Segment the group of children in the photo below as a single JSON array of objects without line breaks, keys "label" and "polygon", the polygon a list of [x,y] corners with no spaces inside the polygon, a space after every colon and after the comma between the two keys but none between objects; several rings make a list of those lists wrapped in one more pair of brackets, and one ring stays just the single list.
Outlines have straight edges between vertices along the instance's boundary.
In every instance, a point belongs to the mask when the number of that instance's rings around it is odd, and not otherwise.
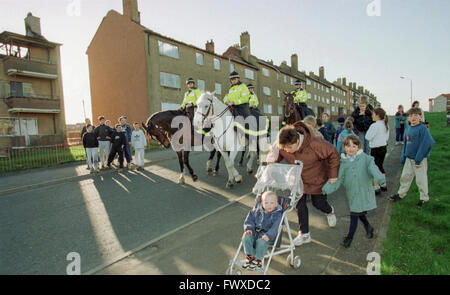
[{"label": "group of children", "polygon": [[[311,136],[326,139],[327,130],[320,130],[321,122],[313,117],[304,119],[304,124],[300,122],[283,127],[278,134],[278,139],[273,145],[267,159],[268,164],[284,160],[291,164],[296,160],[301,160],[304,164],[302,175],[305,191],[297,206],[300,231],[294,242],[296,246],[309,242],[310,238],[306,205],[306,195],[311,195],[314,206],[326,214],[328,218],[334,214],[334,209],[326,202],[326,196],[338,190],[342,184],[345,188],[350,211],[350,220],[349,231],[340,244],[347,248],[351,245],[359,220],[363,223],[367,238],[374,237],[374,229],[366,217],[367,213],[377,207],[375,195],[381,190],[386,191],[386,176],[383,166],[389,134],[388,119],[386,112],[382,108],[371,109],[363,96],[358,109],[346,120],[341,120],[342,128],[338,128],[336,137],[337,143],[336,154],[341,155],[337,178],[335,174],[334,152],[329,151],[329,143],[321,140],[323,147],[311,146],[311,142],[317,145],[317,140],[312,141]],[[419,189],[420,195],[419,208],[429,201],[427,171],[427,161],[434,141],[423,121],[423,111],[414,104],[412,108],[404,115],[401,105],[396,116],[396,139],[396,144],[401,141],[403,145],[401,157],[403,168],[398,193],[388,198],[392,201],[402,200],[406,195],[414,178]],[[262,206],[256,206],[248,215],[244,225],[244,246],[247,262],[244,267],[254,268],[260,266],[266,250],[275,240],[278,227],[281,221],[282,211],[273,192],[266,192],[263,196]],[[328,164],[327,179],[322,179],[317,170],[314,181],[309,177],[315,166],[321,168],[320,161]],[[312,185],[321,187],[322,196],[309,190]],[[360,138],[363,133],[364,139]]]},{"label": "group of children", "polygon": [[[109,120],[105,121],[105,117],[101,116],[98,118],[100,126],[96,127],[91,124],[89,119],[86,119],[86,125],[82,132],[82,140],[86,153],[88,168],[92,173],[99,172],[99,168],[105,169],[111,168],[111,164],[118,154],[119,169],[124,167],[124,154],[127,161],[127,168],[131,170],[131,163],[132,159],[131,152],[131,146],[133,146],[135,153],[135,162],[138,170],[143,170],[144,164],[144,150],[147,145],[146,137],[144,133],[141,129],[139,123],[134,123],[134,131],[131,131],[131,127],[126,123],[126,116],[120,116],[118,125],[117,123],[114,129],[110,127],[111,122]],[[100,152],[100,162],[98,157]]]}]

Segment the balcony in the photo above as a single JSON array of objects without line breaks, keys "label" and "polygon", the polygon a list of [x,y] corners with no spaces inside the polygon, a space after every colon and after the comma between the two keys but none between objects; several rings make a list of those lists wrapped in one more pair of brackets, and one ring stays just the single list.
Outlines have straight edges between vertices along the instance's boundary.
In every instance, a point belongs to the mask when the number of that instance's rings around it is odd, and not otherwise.
[{"label": "balcony", "polygon": [[49,79],[53,80],[58,78],[57,72],[57,68],[56,64],[52,64],[35,60],[29,60],[24,58],[20,58],[9,56],[5,56],[7,57],[3,57],[3,65],[6,75],[11,76],[23,76],[37,78],[45,79]]},{"label": "balcony", "polygon": [[61,111],[60,101],[58,97],[52,97],[44,95],[36,95],[32,97],[24,96],[11,95],[11,93],[6,93],[2,97],[7,105],[9,113],[54,113],[52,114],[60,113]]}]

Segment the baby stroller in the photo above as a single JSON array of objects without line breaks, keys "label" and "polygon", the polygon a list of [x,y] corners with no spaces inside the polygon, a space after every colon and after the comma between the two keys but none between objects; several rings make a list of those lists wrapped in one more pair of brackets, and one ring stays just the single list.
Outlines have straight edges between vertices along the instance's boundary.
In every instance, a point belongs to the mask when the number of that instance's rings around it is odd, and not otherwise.
[{"label": "baby stroller", "polygon": [[[259,206],[261,201],[261,197],[264,192],[270,190],[275,192],[278,197],[278,204],[282,206],[283,212],[282,217],[275,240],[264,257],[261,268],[256,268],[252,269],[246,268],[245,270],[255,271],[267,274],[268,269],[273,256],[276,255],[289,252],[287,259],[288,265],[296,269],[300,267],[301,263],[300,257],[294,255],[295,246],[293,240],[290,229],[287,213],[293,209],[303,194],[303,185],[301,175],[303,165],[301,161],[296,161],[294,165],[282,164],[272,164],[268,165],[264,163],[259,167],[256,175],[257,181],[252,191],[256,196],[256,202],[255,206]],[[240,244],[233,258],[230,262],[226,273],[230,275],[240,275],[245,261],[237,259],[243,245],[242,238]],[[286,226],[287,233],[289,238],[289,245],[285,245],[281,244],[281,236],[283,225]]]}]

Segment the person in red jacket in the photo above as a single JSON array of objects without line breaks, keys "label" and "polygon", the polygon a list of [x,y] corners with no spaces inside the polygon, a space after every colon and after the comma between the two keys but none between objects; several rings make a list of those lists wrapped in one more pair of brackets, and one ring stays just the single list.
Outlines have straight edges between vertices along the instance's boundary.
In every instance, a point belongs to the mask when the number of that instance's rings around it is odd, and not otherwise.
[{"label": "person in red jacket", "polygon": [[297,237],[293,240],[296,246],[311,242],[311,237],[309,231],[309,217],[306,202],[307,195],[311,196],[313,206],[326,214],[328,223],[330,227],[336,226],[336,217],[334,213],[334,208],[328,203],[326,195],[322,195],[322,188],[329,179],[331,184],[337,181],[340,159],[336,149],[332,144],[321,139],[313,135],[308,127],[303,122],[297,122],[293,125],[288,125],[282,128],[278,135],[278,139],[272,146],[267,158],[268,164],[276,162],[279,163],[284,159],[288,164],[294,164],[296,159],[303,162],[302,179],[304,186],[304,194],[300,199],[297,205],[297,211],[300,230]]}]

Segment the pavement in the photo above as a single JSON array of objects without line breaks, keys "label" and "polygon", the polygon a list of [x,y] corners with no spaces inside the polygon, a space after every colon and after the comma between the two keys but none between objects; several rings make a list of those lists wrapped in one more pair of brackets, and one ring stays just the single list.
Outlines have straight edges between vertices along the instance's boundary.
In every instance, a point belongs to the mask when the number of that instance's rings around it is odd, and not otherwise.
[{"label": "pavement", "polygon": [[[226,171],[222,161],[218,177],[209,175],[204,171],[208,154],[197,152],[191,154],[191,163],[200,180],[193,182],[186,172],[186,185],[177,184],[179,170],[175,152],[168,150],[146,153],[145,170],[141,172],[124,170],[120,172],[109,170],[92,176],[84,165],[66,165],[61,167],[31,170],[26,172],[1,176],[0,192],[0,274],[65,274],[70,262],[66,256],[74,251],[81,256],[81,274],[224,274],[240,242],[243,221],[254,203],[254,196],[250,193],[255,181],[254,177],[246,175],[244,167],[238,169],[244,177],[244,182],[231,189],[225,189]],[[348,230],[349,210],[343,188],[328,197],[330,204],[334,206],[338,224],[333,228],[328,227],[326,217],[308,202],[312,242],[295,248],[295,255],[300,256],[302,263],[299,269],[287,267],[285,254],[274,257],[268,274],[365,274],[368,263],[367,255],[372,252],[382,253],[382,244],[389,224],[391,205],[386,198],[396,190],[401,167],[399,159],[402,146],[395,146],[391,137],[388,147],[388,154],[384,165],[387,172],[388,190],[377,197],[377,209],[369,213],[368,219],[375,228],[375,238],[368,240],[360,223],[350,248],[346,249],[339,245]],[[292,235],[296,236],[298,228],[296,212],[294,210],[288,214]],[[287,243],[287,234],[283,233],[283,242]]]}]

